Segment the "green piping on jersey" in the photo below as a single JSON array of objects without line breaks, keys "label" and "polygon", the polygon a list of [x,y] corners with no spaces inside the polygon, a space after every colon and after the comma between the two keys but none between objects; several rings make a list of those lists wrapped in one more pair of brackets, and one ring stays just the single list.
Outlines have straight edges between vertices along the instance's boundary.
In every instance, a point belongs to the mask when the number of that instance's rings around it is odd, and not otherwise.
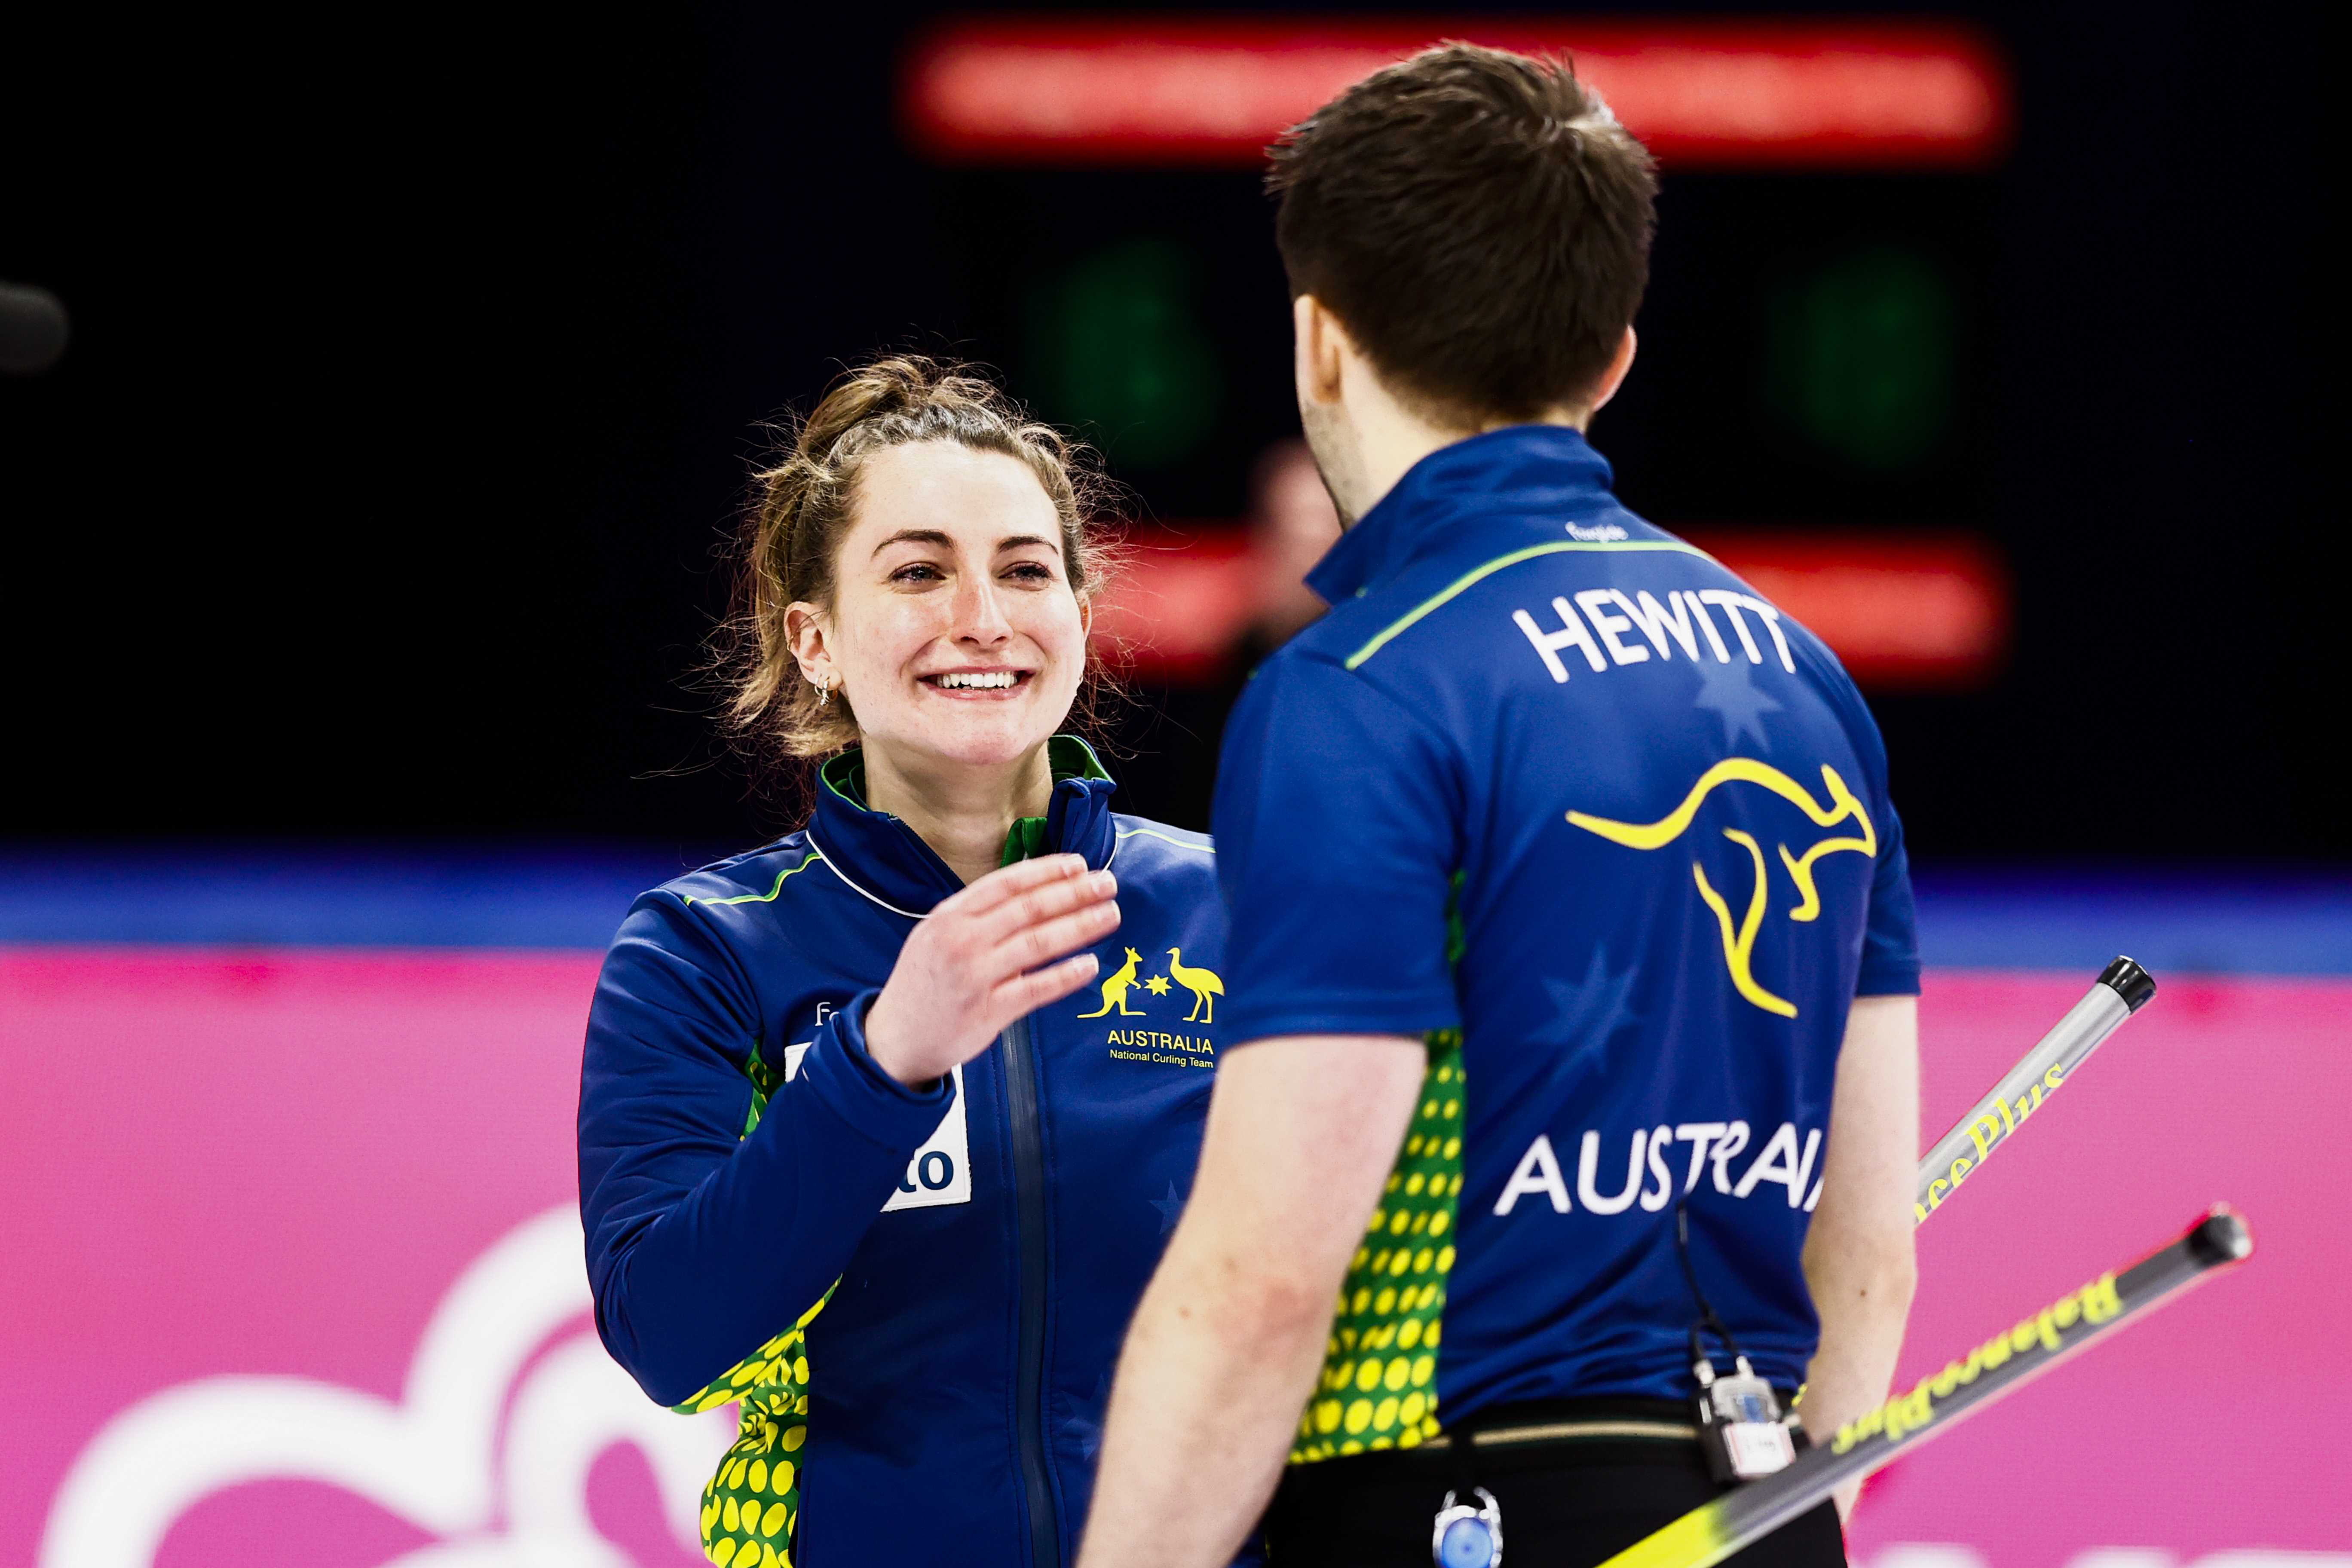
[{"label": "green piping on jersey", "polygon": [[747,894],[720,899],[703,899],[685,895],[683,901],[689,906],[698,903],[708,905],[738,905],[753,902],[772,902],[778,898],[784,881],[815,863],[821,858],[813,851],[800,864],[781,871],[773,887],[767,895]]},{"label": "green piping on jersey", "polygon": [[1676,541],[1625,541],[1607,542],[1560,542],[1529,547],[1502,555],[1470,571],[1383,629],[1346,659],[1345,668],[1355,670],[1387,643],[1482,579],[1516,563],[1541,556],[1571,552],[1675,552],[1712,559],[1696,547]]}]

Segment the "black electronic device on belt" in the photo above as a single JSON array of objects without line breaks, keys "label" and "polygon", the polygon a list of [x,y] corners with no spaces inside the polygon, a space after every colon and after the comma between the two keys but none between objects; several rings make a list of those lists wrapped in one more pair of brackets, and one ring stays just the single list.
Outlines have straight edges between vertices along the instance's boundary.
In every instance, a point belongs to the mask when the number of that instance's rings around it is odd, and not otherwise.
[{"label": "black electronic device on belt", "polygon": [[[1697,1386],[1694,1398],[1696,1431],[1711,1475],[1719,1484],[1744,1481],[1776,1473],[1794,1461],[1794,1445],[1770,1384],[1756,1374],[1727,1327],[1717,1316],[1701,1290],[1690,1258],[1686,1205],[1676,1206],[1677,1244],[1685,1273],[1701,1316],[1688,1332],[1693,1371]],[[1702,1332],[1712,1332],[1731,1353],[1736,1370],[1727,1376],[1717,1372],[1703,1342]]]},{"label": "black electronic device on belt", "polygon": [[1712,1476],[1719,1482],[1743,1481],[1776,1473],[1793,1462],[1794,1445],[1769,1382],[1754,1374],[1745,1356],[1735,1354],[1736,1373],[1719,1376],[1701,1349],[1694,1356],[1694,1373],[1699,1386],[1694,1399],[1697,1434]]}]

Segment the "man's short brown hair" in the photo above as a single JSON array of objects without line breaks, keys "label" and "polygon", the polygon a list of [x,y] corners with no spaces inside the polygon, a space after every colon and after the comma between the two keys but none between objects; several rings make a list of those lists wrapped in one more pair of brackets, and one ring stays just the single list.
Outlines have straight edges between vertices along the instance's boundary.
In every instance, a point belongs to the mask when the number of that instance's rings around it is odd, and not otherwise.
[{"label": "man's short brown hair", "polygon": [[1281,199],[1276,234],[1294,295],[1311,294],[1336,313],[1391,388],[1444,424],[1471,427],[1496,420],[1526,421],[1585,402],[1612,361],[1646,287],[1656,182],[1652,157],[1563,62],[1453,42],[1421,53],[1356,83],[1271,147],[1268,188]]}]

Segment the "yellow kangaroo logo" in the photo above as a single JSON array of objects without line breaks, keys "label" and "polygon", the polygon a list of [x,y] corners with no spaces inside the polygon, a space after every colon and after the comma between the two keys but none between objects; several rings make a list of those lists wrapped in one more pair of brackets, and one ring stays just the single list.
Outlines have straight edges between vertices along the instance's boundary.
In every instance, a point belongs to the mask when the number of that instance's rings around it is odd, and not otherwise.
[{"label": "yellow kangaroo logo", "polygon": [[1168,951],[1171,961],[1169,970],[1171,977],[1195,995],[1192,1011],[1184,1021],[1207,1023],[1213,1022],[1213,998],[1224,994],[1221,978],[1210,970],[1183,964],[1181,959],[1181,948],[1171,947]]},{"label": "yellow kangaroo logo", "polygon": [[1134,985],[1140,963],[1140,954],[1131,947],[1125,949],[1126,958],[1124,964],[1100,984],[1103,1005],[1094,1012],[1079,1015],[1079,1018],[1096,1018],[1109,1015],[1115,1007],[1120,1016],[1145,1016],[1127,1005],[1126,993]]},{"label": "yellow kangaroo logo", "polygon": [[[1850,850],[1875,858],[1875,832],[1864,808],[1834,769],[1824,763],[1821,770],[1831,804],[1818,805],[1804,787],[1780,771],[1758,760],[1733,756],[1708,768],[1672,814],[1650,825],[1629,824],[1570,810],[1569,823],[1627,847],[1646,851],[1663,847],[1685,832],[1707,796],[1719,785],[1735,782],[1759,784],[1797,806],[1818,826],[1827,828],[1851,818],[1860,826],[1861,837],[1825,838],[1800,856],[1792,856],[1785,844],[1775,847],[1801,898],[1789,918],[1798,922],[1817,920],[1822,906],[1813,877],[1814,863],[1829,853]],[[1726,828],[1723,837],[1746,848],[1754,865],[1754,886],[1745,912],[1736,927],[1727,900],[1713,889],[1696,858],[1691,867],[1698,891],[1717,920],[1729,973],[1739,994],[1759,1008],[1788,1018],[1798,1016],[1796,1005],[1765,989],[1751,974],[1752,952],[1768,902],[1767,862],[1757,838],[1738,829]]]}]

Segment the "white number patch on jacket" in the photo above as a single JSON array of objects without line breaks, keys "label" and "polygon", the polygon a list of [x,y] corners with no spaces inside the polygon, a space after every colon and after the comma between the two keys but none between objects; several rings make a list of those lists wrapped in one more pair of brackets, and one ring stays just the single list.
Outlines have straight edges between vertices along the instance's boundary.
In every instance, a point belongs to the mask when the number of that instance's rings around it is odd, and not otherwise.
[{"label": "white number patch on jacket", "polygon": [[[881,1212],[971,1203],[971,1192],[968,1156],[967,1106],[961,1066],[953,1068],[955,1099],[936,1132],[913,1154],[896,1191],[885,1204]],[[787,1083],[794,1078],[812,1041],[785,1047],[783,1073]]]}]

